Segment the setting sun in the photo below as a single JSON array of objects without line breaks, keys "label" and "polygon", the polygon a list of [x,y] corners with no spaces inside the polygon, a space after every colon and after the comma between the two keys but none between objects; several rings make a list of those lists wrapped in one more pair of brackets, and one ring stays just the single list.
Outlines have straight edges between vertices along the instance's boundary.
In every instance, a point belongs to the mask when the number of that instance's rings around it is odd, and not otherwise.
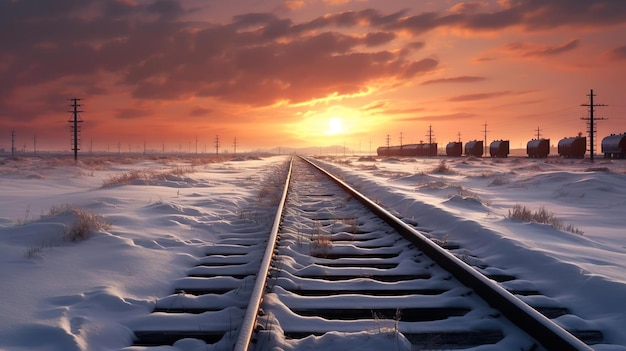
[{"label": "setting sun", "polygon": [[342,121],[339,117],[334,117],[329,119],[328,124],[328,129],[325,133],[329,135],[334,135],[341,134],[343,131]]}]

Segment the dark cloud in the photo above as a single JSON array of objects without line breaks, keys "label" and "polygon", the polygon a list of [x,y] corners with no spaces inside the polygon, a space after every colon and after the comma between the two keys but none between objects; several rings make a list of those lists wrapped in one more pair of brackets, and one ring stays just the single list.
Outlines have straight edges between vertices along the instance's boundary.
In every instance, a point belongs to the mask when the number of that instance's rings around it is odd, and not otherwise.
[{"label": "dark cloud", "polygon": [[[196,96],[213,97],[232,102],[260,106],[283,101],[302,102],[338,94],[353,94],[366,91],[371,83],[379,80],[398,81],[415,78],[439,67],[438,59],[416,57],[416,51],[425,45],[421,41],[387,49],[402,32],[421,33],[439,27],[458,27],[470,30],[488,30],[519,26],[529,29],[553,28],[564,25],[604,26],[622,22],[626,17],[626,2],[605,0],[589,1],[556,0],[548,2],[536,0],[521,1],[495,12],[477,13],[478,4],[468,3],[464,11],[440,13],[430,12],[410,15],[408,9],[386,14],[373,9],[328,14],[300,23],[268,13],[252,13],[235,16],[228,23],[188,22],[182,18],[187,12],[181,0],[107,1],[85,0],[0,0],[0,104],[7,102],[18,89],[47,84],[76,77],[89,78],[99,83],[104,75],[139,99],[178,99]],[[557,46],[516,48],[524,55],[548,56],[575,49],[579,44],[577,39]],[[104,83],[91,86],[93,92],[104,91]]]},{"label": "dark cloud", "polygon": [[608,55],[611,59],[618,60],[626,60],[626,45],[623,46],[615,48],[610,51],[609,51]]},{"label": "dark cloud", "polygon": [[471,101],[482,100],[490,99],[505,96],[513,94],[511,91],[501,91],[499,92],[482,93],[472,94],[460,95],[449,98],[448,101],[455,102]]},{"label": "dark cloud", "polygon": [[618,24],[623,24],[626,19],[626,1],[604,0],[589,1],[581,0],[555,0],[551,1],[537,0],[526,0],[515,2],[499,11],[474,13],[475,5],[470,12],[464,11],[450,14],[426,13],[404,17],[386,25],[388,29],[394,30],[398,29],[410,31],[415,34],[420,34],[439,27],[459,27],[467,30],[484,31],[498,30],[515,26],[519,26],[531,31],[551,29],[563,26],[590,27],[601,28]]},{"label": "dark cloud", "polygon": [[[3,0],[0,5],[7,12],[23,19],[0,24],[7,32],[16,33],[15,37],[0,36],[0,44],[8,63],[0,75],[0,91],[7,93],[2,98],[9,98],[18,87],[39,85],[70,77],[97,77],[110,72],[118,77],[117,82],[131,91],[133,97],[143,99],[179,99],[194,96],[210,96],[233,102],[255,105],[267,105],[282,101],[302,102],[335,94],[352,94],[365,91],[371,81],[383,78],[401,80],[425,73],[438,65],[435,59],[416,60],[407,54],[408,50],[421,47],[423,43],[411,44],[407,50],[360,52],[364,48],[371,48],[388,44],[396,39],[396,33],[374,29],[361,35],[335,32],[330,27],[362,26],[364,22],[374,27],[397,21],[405,12],[384,15],[374,10],[325,15],[309,22],[297,24],[269,13],[254,13],[235,16],[229,24],[198,24],[174,20],[185,13],[180,2],[173,0],[157,0],[142,2],[127,2],[119,0],[100,2],[60,0],[51,11],[52,16],[44,17],[35,12],[30,18],[24,6],[28,2]],[[98,16],[80,16],[99,8]],[[29,4],[36,5],[44,0],[30,0]],[[96,85],[91,91],[99,91]]]},{"label": "dark cloud", "polygon": [[195,117],[201,117],[209,115],[214,112],[213,111],[213,110],[199,106],[197,106],[189,112],[189,115]]},{"label": "dark cloud", "polygon": [[500,91],[484,93],[470,94],[460,95],[449,98],[448,101],[455,102],[475,101],[482,100],[492,99],[501,97],[506,96],[522,96],[535,93],[539,90],[525,90],[523,91]]},{"label": "dark cloud", "polygon": [[130,108],[126,108],[122,109],[118,109],[115,117],[119,119],[134,119],[148,116],[153,113],[152,112],[147,110],[142,109]]},{"label": "dark cloud", "polygon": [[412,78],[417,75],[430,71],[436,68],[438,64],[437,60],[431,58],[427,58],[422,60],[410,63],[406,68],[405,73],[404,71],[403,77],[407,79]]},{"label": "dark cloud", "polygon": [[152,3],[146,5],[146,11],[149,13],[155,14],[163,18],[167,18],[171,19],[176,18],[182,15],[184,11],[182,6],[178,0],[157,0]]},{"label": "dark cloud", "polygon": [[480,82],[486,80],[486,78],[485,77],[473,76],[458,76],[460,77],[443,78],[439,79],[429,80],[422,82],[421,85],[437,84],[444,83],[469,83]]},{"label": "dark cloud", "polygon": [[364,40],[365,45],[372,47],[382,45],[390,42],[396,38],[396,34],[392,32],[373,32],[367,34]]},{"label": "dark cloud", "polygon": [[573,39],[561,45],[549,46],[528,43],[518,42],[509,44],[504,47],[505,50],[516,54],[523,57],[528,57],[539,56],[541,57],[558,55],[568,51],[574,50],[578,47],[580,42],[576,39]]}]

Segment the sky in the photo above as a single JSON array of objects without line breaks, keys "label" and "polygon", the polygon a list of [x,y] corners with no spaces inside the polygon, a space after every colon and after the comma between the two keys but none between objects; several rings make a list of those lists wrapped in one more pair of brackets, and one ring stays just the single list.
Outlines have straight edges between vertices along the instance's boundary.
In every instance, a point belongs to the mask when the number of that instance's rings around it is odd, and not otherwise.
[{"label": "sky", "polygon": [[602,136],[626,132],[626,2],[621,0],[512,0],[484,1],[282,0],[0,0],[0,149],[10,150],[14,139],[16,150],[71,150],[69,98],[80,98],[81,151],[155,151],[214,152],[217,138],[222,152],[294,147],[342,146],[354,151],[375,152],[376,146],[428,142],[430,133],[441,148],[451,141],[483,140],[487,129],[487,141],[504,139],[511,141],[511,148],[525,148],[527,142],[538,136],[551,139],[553,146],[562,138],[587,133],[588,96],[593,88],[595,107],[595,117],[607,118],[597,122],[596,150]]}]

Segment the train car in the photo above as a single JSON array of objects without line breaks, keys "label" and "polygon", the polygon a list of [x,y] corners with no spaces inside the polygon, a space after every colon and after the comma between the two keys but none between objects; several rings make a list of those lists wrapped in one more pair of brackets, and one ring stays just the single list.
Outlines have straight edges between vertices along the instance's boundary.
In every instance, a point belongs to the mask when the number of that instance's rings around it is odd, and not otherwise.
[{"label": "train car", "polygon": [[475,140],[474,141],[470,141],[465,144],[465,155],[468,156],[482,157],[483,153],[484,146],[483,141],[479,141]]},{"label": "train car", "polygon": [[418,144],[408,144],[400,146],[382,146],[377,148],[377,152],[378,156],[382,156],[386,157],[393,156],[418,157],[424,157],[437,156],[437,143],[422,143]]},{"label": "train car", "polygon": [[463,148],[463,146],[461,142],[449,142],[446,147],[446,155],[449,156],[458,157],[462,156]]},{"label": "train car", "polygon": [[560,140],[558,144],[558,152],[560,156],[567,158],[584,158],[586,151],[587,144],[586,143],[586,137],[580,136],[575,137],[567,137]]},{"label": "train car", "polygon": [[383,146],[377,148],[377,155],[380,156],[385,157],[390,156],[389,147]]},{"label": "train car", "polygon": [[626,133],[621,134],[612,134],[604,138],[601,143],[601,149],[603,154],[605,158],[618,158],[622,159],[626,157]]},{"label": "train car", "polygon": [[422,144],[418,144],[421,145],[421,154],[418,156],[423,156],[430,157],[437,156],[438,152],[437,147],[438,149],[438,144],[436,143],[426,143]]},{"label": "train car", "polygon": [[403,146],[402,156],[424,157],[437,156],[437,143],[421,143],[419,144],[408,144]]},{"label": "train car", "polygon": [[400,147],[398,146],[382,146],[377,148],[377,155],[380,156],[386,157],[395,156],[400,156]]},{"label": "train car", "polygon": [[507,158],[510,150],[509,144],[509,140],[496,140],[498,141],[493,141],[490,145],[490,156],[493,158]]},{"label": "train car", "polygon": [[545,158],[548,156],[550,149],[550,139],[533,139],[527,143],[527,151],[528,157],[533,158]]},{"label": "train car", "polygon": [[420,151],[419,149],[419,145],[417,144],[405,144],[407,145],[402,145],[397,156],[404,156],[413,157],[418,156]]}]

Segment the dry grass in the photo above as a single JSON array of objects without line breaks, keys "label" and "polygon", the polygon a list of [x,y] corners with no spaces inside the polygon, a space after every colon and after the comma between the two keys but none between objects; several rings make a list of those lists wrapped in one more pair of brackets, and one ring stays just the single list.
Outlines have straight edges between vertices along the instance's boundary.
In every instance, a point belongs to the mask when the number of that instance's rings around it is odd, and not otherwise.
[{"label": "dry grass", "polygon": [[119,174],[113,175],[103,180],[102,188],[108,188],[116,186],[125,185],[129,184],[134,181],[139,180],[146,180],[150,178],[147,172],[138,170],[132,170],[130,171]]},{"label": "dry grass", "polygon": [[92,232],[97,231],[106,230],[110,228],[110,224],[105,221],[103,217],[92,213],[88,211],[67,205],[55,206],[50,211],[50,215],[56,215],[68,213],[72,215],[74,219],[74,221],[66,230],[63,236],[64,240],[75,242],[84,240],[88,238]]},{"label": "dry grass", "polygon": [[546,210],[543,206],[539,208],[539,210],[532,211],[524,206],[517,204],[510,210],[509,210],[507,218],[516,219],[521,221],[538,223],[550,225],[556,229],[570,232],[576,234],[582,235],[585,233],[571,224],[566,225],[552,213]]},{"label": "dry grass", "polygon": [[173,177],[180,177],[186,174],[197,172],[193,166],[185,167],[177,166],[168,171],[160,172],[152,170],[132,170],[122,173],[113,175],[103,180],[102,188],[109,188],[117,186],[126,185],[130,184],[135,181],[150,182],[160,180],[172,180]]},{"label": "dry grass", "polygon": [[437,167],[436,167],[429,173],[434,174],[453,174],[455,173],[447,164],[445,160],[442,160]]},{"label": "dry grass", "polygon": [[325,249],[330,249],[332,246],[332,241],[330,235],[318,234],[312,236],[311,241],[311,246],[316,249],[327,250]]}]

